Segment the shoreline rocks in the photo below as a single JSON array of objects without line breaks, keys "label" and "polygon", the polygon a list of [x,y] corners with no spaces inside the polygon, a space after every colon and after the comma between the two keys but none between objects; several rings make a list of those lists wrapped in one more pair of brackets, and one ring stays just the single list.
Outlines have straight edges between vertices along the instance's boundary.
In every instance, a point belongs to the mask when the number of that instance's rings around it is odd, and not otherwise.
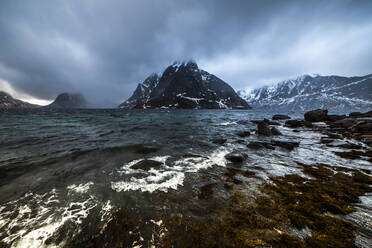
[{"label": "shoreline rocks", "polygon": [[277,114],[272,116],[272,120],[286,120],[291,119],[291,117],[287,115]]}]

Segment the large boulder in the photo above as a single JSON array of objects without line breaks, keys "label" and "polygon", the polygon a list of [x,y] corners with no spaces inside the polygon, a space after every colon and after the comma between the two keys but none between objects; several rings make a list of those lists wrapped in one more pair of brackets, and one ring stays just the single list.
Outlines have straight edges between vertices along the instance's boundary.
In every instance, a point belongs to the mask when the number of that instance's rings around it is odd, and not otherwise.
[{"label": "large boulder", "polygon": [[303,126],[310,128],[313,127],[312,123],[308,121],[300,120],[287,120],[284,125],[284,126],[292,128],[304,127]]},{"label": "large boulder", "polygon": [[306,113],[305,112],[304,118],[306,121],[313,122],[317,122],[326,121],[327,119],[328,110],[318,109],[310,111]]},{"label": "large boulder", "polygon": [[272,135],[282,135],[282,134],[276,127],[272,127],[271,130]]},{"label": "large boulder", "polygon": [[141,161],[137,163],[130,167],[133,169],[138,169],[147,170],[145,171],[152,169],[150,168],[155,168],[160,166],[164,163],[157,161],[153,160],[149,160],[145,159],[146,160],[141,160]]},{"label": "large boulder", "polygon": [[272,135],[271,131],[269,127],[269,123],[266,121],[262,121],[257,124],[257,133],[260,135],[266,136],[270,136]]},{"label": "large boulder", "polygon": [[233,152],[229,153],[225,155],[225,159],[231,162],[236,163],[241,163],[245,160],[246,160],[248,156],[244,153],[236,152]]},{"label": "large boulder", "polygon": [[237,134],[238,136],[243,138],[251,135],[252,134],[248,131],[241,131],[237,132]]},{"label": "large boulder", "polygon": [[284,120],[291,119],[291,117],[287,115],[277,114],[272,116],[272,120]]}]

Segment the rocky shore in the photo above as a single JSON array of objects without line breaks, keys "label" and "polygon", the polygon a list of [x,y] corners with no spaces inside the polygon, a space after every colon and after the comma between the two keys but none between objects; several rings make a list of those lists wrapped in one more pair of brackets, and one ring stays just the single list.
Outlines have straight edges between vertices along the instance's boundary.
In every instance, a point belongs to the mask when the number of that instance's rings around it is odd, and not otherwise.
[{"label": "rocky shore", "polygon": [[[172,207],[168,202],[178,202],[175,192],[168,192],[164,197],[163,209],[139,214],[135,207],[124,208],[113,210],[108,219],[102,221],[97,231],[88,226],[89,236],[76,236],[70,246],[99,247],[367,247],[372,235],[372,227],[370,223],[361,225],[350,220],[348,216],[356,212],[360,197],[372,192],[372,181],[371,170],[346,167],[319,163],[309,164],[295,161],[301,172],[270,177],[262,183],[246,182],[245,178],[253,179],[257,177],[256,171],[263,169],[258,167],[246,169],[238,166],[248,159],[250,149],[267,151],[278,149],[288,152],[297,149],[301,142],[283,139],[279,127],[283,127],[299,133],[310,130],[322,134],[318,142],[328,147],[341,148],[334,151],[335,156],[348,159],[351,164],[353,160],[372,162],[372,111],[365,113],[351,113],[347,115],[329,115],[327,110],[318,109],[306,113],[303,119],[292,119],[288,116],[276,115],[270,120],[252,120],[257,126],[256,130],[238,131],[234,139],[247,146],[247,152],[233,151],[224,156],[228,163],[224,168],[213,167],[212,169],[223,173],[219,175],[220,180],[205,184],[182,201],[193,202],[193,208],[186,211]],[[144,160],[134,165],[147,170],[160,165],[155,161]],[[227,143],[226,138],[216,138],[211,142],[217,146]],[[263,139],[248,142],[244,139],[254,134]]]}]

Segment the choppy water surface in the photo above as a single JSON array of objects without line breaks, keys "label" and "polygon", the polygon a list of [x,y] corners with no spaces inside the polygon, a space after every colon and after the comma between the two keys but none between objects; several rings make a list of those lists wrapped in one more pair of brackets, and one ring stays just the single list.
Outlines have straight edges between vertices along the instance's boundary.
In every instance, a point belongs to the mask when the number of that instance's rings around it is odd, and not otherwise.
[{"label": "choppy water surface", "polygon": [[[283,134],[279,139],[300,141],[300,147],[291,152],[278,148],[274,150],[249,150],[246,145],[249,141],[272,139],[259,137],[254,134],[256,126],[249,120],[269,118],[275,113],[263,113],[252,111],[139,110],[135,111],[111,110],[81,110],[61,111],[39,110],[10,110],[0,112],[0,246],[23,247],[44,247],[62,246],[79,233],[87,230],[87,223],[94,225],[108,218],[110,211],[124,207],[135,209],[144,216],[150,212],[162,212],[165,208],[193,212],[194,203],[188,201],[202,185],[220,180],[220,175],[227,163],[224,156],[235,149],[248,154],[248,159],[241,165],[256,172],[256,177],[243,179],[259,184],[267,180],[269,176],[302,172],[296,162],[312,164],[318,162],[333,165],[355,168],[371,169],[371,163],[364,161],[343,159],[332,153],[338,148],[331,148],[319,143],[322,134],[315,131],[302,131],[297,133],[283,127],[278,127]],[[161,162],[160,166],[149,170],[133,169],[131,166],[144,159],[149,159]],[[360,215],[371,226],[371,212],[362,206],[360,211],[354,213],[356,220]],[[241,130],[249,130],[253,133],[250,137],[241,138],[235,134]],[[221,146],[212,142],[215,138],[224,138],[228,141]],[[371,196],[365,196],[362,202],[371,203]],[[288,113],[293,117],[301,117],[300,113]],[[221,201],[225,197],[221,190]]]}]

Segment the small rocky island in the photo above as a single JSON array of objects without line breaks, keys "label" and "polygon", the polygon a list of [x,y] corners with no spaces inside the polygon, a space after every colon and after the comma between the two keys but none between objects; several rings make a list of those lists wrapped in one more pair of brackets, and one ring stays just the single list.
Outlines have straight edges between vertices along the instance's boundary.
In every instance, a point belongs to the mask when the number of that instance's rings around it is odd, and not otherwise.
[{"label": "small rocky island", "polygon": [[161,75],[155,74],[150,75],[144,82],[139,84],[131,97],[118,106],[119,108],[128,109],[156,109],[160,108],[175,109],[251,109],[245,100],[238,96],[234,89],[221,79],[203,70],[199,69],[195,62],[189,61],[190,62],[175,63],[167,68]]},{"label": "small rocky island", "polygon": [[56,99],[50,104],[44,107],[49,108],[66,108],[64,109],[73,108],[87,108],[88,104],[83,95],[76,93],[77,94],[63,93],[59,95],[58,95]]}]

